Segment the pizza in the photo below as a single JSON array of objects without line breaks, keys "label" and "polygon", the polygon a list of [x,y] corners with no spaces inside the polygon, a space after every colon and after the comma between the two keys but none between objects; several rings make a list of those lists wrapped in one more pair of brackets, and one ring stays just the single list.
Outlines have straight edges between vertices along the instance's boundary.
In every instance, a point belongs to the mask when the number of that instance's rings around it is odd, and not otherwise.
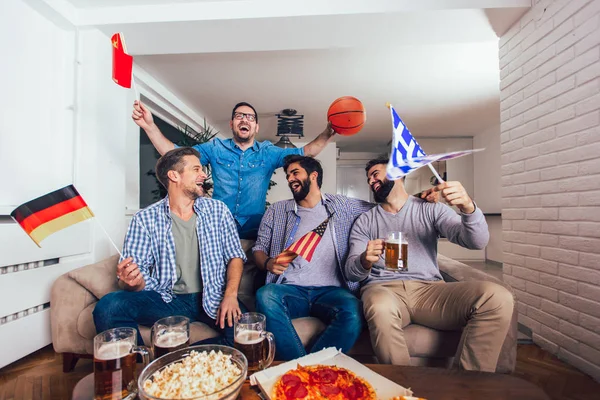
[{"label": "pizza", "polygon": [[374,389],[368,382],[346,369],[334,366],[321,365],[307,366],[299,366],[295,369],[287,372],[279,378],[274,387],[272,400],[315,400],[320,399],[343,400],[375,400],[377,399]]}]

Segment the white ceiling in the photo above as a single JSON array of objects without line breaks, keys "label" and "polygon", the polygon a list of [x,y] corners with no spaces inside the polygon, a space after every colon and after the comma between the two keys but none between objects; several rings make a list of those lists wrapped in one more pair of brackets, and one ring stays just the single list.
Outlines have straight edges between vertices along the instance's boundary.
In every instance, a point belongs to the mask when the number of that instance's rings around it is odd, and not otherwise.
[{"label": "white ceiling", "polygon": [[70,4],[68,11],[80,26],[96,26],[108,35],[120,30],[126,38],[129,53],[134,55],[135,62],[223,133],[228,134],[228,119],[233,105],[239,101],[249,101],[262,113],[260,139],[275,140],[276,119],[272,115],[284,108],[293,108],[305,116],[305,141],[313,138],[325,127],[327,107],[335,98],[346,95],[359,97],[367,109],[367,123],[360,133],[352,137],[337,137],[338,146],[345,150],[381,151],[391,137],[391,121],[384,103],[391,102],[416,137],[474,136],[499,122],[499,96],[498,39],[527,9],[530,2],[523,0],[431,0],[416,2],[412,0],[307,0],[303,2],[279,0],[194,1],[190,0],[68,0]]}]

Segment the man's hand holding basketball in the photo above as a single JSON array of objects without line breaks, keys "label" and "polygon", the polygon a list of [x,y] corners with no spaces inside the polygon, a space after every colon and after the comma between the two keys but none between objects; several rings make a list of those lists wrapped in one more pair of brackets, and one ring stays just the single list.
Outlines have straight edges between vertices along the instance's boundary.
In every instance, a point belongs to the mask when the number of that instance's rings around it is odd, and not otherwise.
[{"label": "man's hand holding basketball", "polygon": [[456,181],[447,181],[434,187],[434,191],[440,192],[446,203],[452,206],[457,206],[462,213],[467,214],[472,214],[475,210],[475,205],[460,182]]}]

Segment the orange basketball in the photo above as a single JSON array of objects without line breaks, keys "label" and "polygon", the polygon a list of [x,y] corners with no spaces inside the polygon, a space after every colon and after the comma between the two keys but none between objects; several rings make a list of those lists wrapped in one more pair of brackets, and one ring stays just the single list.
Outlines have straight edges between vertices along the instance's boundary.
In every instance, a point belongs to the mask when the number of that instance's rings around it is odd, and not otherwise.
[{"label": "orange basketball", "polygon": [[353,135],[359,132],[362,128],[366,120],[366,111],[361,101],[354,97],[350,96],[346,96],[336,99],[330,106],[327,113],[328,120],[331,122],[333,130],[337,133],[343,135]]}]

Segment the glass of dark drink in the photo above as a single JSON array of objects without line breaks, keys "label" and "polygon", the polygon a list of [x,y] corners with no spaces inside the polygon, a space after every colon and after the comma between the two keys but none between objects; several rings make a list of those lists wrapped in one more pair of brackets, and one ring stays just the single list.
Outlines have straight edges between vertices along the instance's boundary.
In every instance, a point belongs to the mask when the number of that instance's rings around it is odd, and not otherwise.
[{"label": "glass of dark drink", "polygon": [[390,232],[385,240],[385,269],[397,272],[404,272],[408,271],[408,239],[406,234],[402,232]]},{"label": "glass of dark drink", "polygon": [[234,323],[234,347],[246,356],[248,363],[248,372],[254,372],[264,369],[270,366],[273,361],[275,354],[275,346],[274,337],[272,333],[266,331],[266,319],[265,315],[258,313],[245,313]]},{"label": "glass of dark drink", "polygon": [[154,358],[158,358],[168,353],[188,347],[190,343],[190,322],[189,318],[182,316],[171,316],[158,320],[153,326],[151,330],[151,340]]},{"label": "glass of dark drink", "polygon": [[136,353],[141,353],[145,367],[149,361],[149,350],[144,346],[137,346],[137,330],[133,328],[115,328],[103,332],[95,336],[94,341],[94,400],[110,400],[133,399],[137,394],[137,387],[135,378],[136,366]]}]

